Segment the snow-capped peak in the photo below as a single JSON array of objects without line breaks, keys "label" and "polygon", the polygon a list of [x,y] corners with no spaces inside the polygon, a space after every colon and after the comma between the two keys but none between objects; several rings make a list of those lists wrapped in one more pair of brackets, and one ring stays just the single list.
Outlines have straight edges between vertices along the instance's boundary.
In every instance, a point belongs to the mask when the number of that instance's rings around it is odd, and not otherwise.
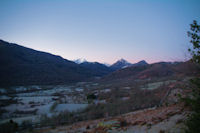
[{"label": "snow-capped peak", "polygon": [[116,69],[126,68],[127,67],[133,65],[124,59],[121,59],[119,60],[112,65],[111,64],[111,68]]},{"label": "snow-capped peak", "polygon": [[131,64],[129,62],[122,58],[123,59],[118,60],[117,62],[123,63],[126,64]]},{"label": "snow-capped peak", "polygon": [[74,60],[75,63],[80,64],[84,62],[87,62],[87,60],[83,58],[79,58],[79,59]]}]

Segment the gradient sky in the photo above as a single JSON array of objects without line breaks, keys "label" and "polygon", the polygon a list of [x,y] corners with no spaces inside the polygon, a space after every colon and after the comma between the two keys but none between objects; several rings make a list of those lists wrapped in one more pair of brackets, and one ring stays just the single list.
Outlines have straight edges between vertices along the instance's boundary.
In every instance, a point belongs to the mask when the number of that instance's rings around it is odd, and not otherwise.
[{"label": "gradient sky", "polygon": [[150,63],[161,61],[176,61],[185,60],[188,46],[189,46],[189,40],[186,33],[189,29],[189,25],[194,19],[200,21],[200,0],[125,0],[0,0],[0,39],[7,41],[12,42],[31,48],[42,51],[50,52],[50,53],[62,56],[64,58],[71,60],[79,58],[85,58],[89,61],[94,61],[112,63],[121,58],[123,58],[133,63],[143,59]]}]

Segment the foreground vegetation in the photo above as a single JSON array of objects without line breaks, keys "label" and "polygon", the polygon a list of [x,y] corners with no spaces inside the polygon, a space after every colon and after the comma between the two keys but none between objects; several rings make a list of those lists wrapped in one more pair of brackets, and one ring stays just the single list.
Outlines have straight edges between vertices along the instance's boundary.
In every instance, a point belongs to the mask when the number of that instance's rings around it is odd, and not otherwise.
[{"label": "foreground vegetation", "polygon": [[[186,128],[186,133],[199,133],[200,131],[200,78],[198,77],[191,81],[193,89],[192,93],[190,97],[184,98],[184,100],[187,106],[190,106],[192,113],[189,117],[187,121],[186,122],[187,130]],[[190,53],[191,52],[193,59],[192,57],[193,62],[200,64],[200,25],[194,19],[193,24],[190,25],[190,30],[188,33],[188,35],[191,39],[192,48],[189,49]]]}]

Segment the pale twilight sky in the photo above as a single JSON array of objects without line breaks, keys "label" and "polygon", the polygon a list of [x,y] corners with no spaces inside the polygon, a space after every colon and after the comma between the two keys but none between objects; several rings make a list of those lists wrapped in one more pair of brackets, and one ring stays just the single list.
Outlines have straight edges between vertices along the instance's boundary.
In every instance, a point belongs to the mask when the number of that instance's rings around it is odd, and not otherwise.
[{"label": "pale twilight sky", "polygon": [[150,63],[161,61],[176,61],[185,60],[188,46],[189,46],[188,38],[186,33],[189,29],[189,25],[194,19],[200,22],[200,1],[196,0],[0,0],[0,39],[18,44],[38,50],[43,51],[62,56],[64,58],[71,60],[79,58],[85,58],[90,61],[106,62],[112,64],[118,59],[123,58],[133,63],[141,60],[145,60]]}]

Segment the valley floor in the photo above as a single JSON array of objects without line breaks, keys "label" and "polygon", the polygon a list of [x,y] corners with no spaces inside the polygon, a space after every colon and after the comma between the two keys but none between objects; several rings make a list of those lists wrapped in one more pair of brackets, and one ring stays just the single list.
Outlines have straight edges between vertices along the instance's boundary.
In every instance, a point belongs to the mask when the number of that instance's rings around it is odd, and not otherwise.
[{"label": "valley floor", "polygon": [[180,99],[179,95],[184,96],[188,95],[191,91],[188,85],[189,78],[176,79],[172,77],[171,78],[167,77],[162,79],[140,80],[128,82],[101,83],[91,82],[83,82],[72,85],[38,86],[27,86],[4,88],[0,88],[0,102],[1,112],[0,119],[1,129],[5,129],[5,124],[9,125],[11,120],[12,120],[18,124],[18,131],[26,133],[29,131],[32,133],[113,133],[117,132],[126,133],[182,133],[184,130],[184,122],[189,112],[182,104],[179,100]]}]

